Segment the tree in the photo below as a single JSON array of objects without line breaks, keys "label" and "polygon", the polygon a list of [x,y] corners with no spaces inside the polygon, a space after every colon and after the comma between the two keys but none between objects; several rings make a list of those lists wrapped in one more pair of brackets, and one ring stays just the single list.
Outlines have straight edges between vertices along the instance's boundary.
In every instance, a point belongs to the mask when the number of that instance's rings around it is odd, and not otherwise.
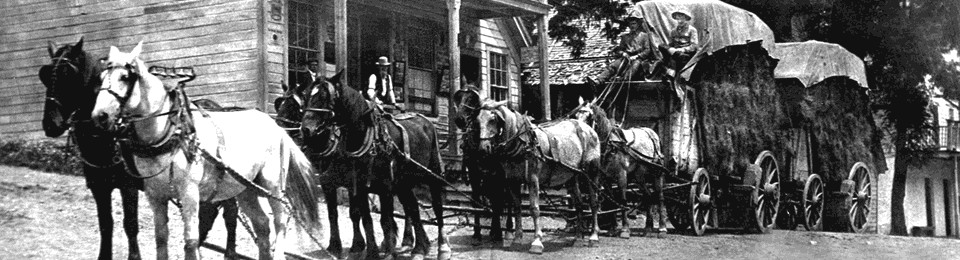
[{"label": "tree", "polygon": [[602,22],[604,26],[602,30],[604,37],[611,40],[615,39],[622,31],[623,26],[614,26],[615,23],[621,22],[621,18],[626,14],[628,8],[640,0],[625,1],[613,0],[548,0],[549,4],[554,8],[555,13],[550,19],[548,23],[548,36],[557,41],[561,41],[564,46],[568,46],[572,48],[571,56],[578,57],[581,55],[585,45],[584,40],[587,36],[585,32],[585,28],[575,21],[585,20],[589,22]]},{"label": "tree", "polygon": [[920,164],[927,155],[935,128],[930,108],[930,93],[924,83],[928,76],[932,76],[931,82],[942,89],[949,98],[959,98],[958,91],[956,66],[950,66],[941,54],[960,45],[960,24],[956,16],[959,10],[956,1],[917,0],[885,1],[874,0],[834,1],[829,37],[866,60],[868,81],[872,89],[871,95],[875,106],[886,118],[895,148],[896,157],[891,195],[891,235],[907,235],[903,204],[908,166]]}]

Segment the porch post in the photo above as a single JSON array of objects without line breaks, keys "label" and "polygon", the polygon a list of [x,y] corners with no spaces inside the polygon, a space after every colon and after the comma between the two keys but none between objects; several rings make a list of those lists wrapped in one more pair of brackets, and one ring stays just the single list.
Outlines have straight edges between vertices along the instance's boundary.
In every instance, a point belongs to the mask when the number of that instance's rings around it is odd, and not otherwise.
[{"label": "porch post", "polygon": [[335,50],[336,54],[335,58],[336,62],[336,71],[343,73],[343,79],[347,79],[347,69],[348,56],[347,49],[348,51],[347,42],[347,0],[334,0],[334,12],[335,22],[334,26],[335,30]]},{"label": "porch post", "polygon": [[951,196],[952,205],[953,209],[951,211],[953,223],[947,223],[947,225],[952,225],[953,229],[953,237],[960,237],[960,224],[958,224],[960,220],[960,200],[960,196],[957,195],[960,194],[960,179],[957,178],[960,177],[960,169],[958,169],[960,162],[958,159],[958,154],[954,153],[952,156],[954,160],[953,174],[954,182],[953,194],[944,194],[944,196]]},{"label": "porch post", "polygon": [[449,63],[450,93],[448,103],[448,129],[450,138],[449,142],[452,142],[448,146],[452,154],[459,154],[459,145],[456,127],[454,123],[456,112],[452,103],[455,92],[459,90],[460,86],[460,52],[458,39],[460,31],[460,14],[461,0],[447,0],[448,14],[448,33]]},{"label": "porch post", "polygon": [[[537,21],[537,25],[539,33],[538,45],[540,50],[540,78],[541,98],[544,111],[544,119],[549,120],[552,118],[551,113],[552,113],[550,87],[550,78],[548,74],[549,62],[549,52],[547,42],[548,42],[547,35],[547,15],[541,15]],[[547,4],[547,0],[540,0],[545,4]]]}]

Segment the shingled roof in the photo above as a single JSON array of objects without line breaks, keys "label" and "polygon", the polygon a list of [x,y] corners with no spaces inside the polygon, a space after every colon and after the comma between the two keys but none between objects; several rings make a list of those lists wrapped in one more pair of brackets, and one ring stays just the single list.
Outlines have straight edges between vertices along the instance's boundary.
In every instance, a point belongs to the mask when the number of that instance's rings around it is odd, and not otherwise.
[{"label": "shingled roof", "polygon": [[[549,55],[550,65],[547,72],[550,76],[550,84],[583,84],[586,76],[595,77],[601,73],[608,62],[608,60],[611,56],[610,50],[616,45],[613,42],[605,38],[602,33],[603,23],[596,21],[589,21],[585,18],[574,22],[584,30],[587,36],[583,52],[579,58],[572,57],[572,47],[563,46],[562,41],[551,41],[549,48]],[[539,67],[532,67],[523,69],[525,75],[523,84],[539,84],[540,80]]]}]

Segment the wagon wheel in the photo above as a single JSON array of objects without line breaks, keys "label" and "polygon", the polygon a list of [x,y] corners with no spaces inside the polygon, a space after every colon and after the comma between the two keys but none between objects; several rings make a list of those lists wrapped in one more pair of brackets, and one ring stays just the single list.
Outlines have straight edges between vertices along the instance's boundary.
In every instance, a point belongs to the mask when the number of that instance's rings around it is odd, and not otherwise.
[{"label": "wagon wheel", "polygon": [[857,162],[852,168],[847,179],[854,182],[853,190],[851,195],[852,199],[852,204],[848,212],[848,217],[852,230],[857,233],[863,233],[867,227],[867,218],[870,213],[871,193],[871,187],[872,183],[870,177],[870,171],[864,162]]},{"label": "wagon wheel", "polygon": [[756,186],[752,198],[752,204],[754,208],[755,228],[762,233],[767,233],[774,226],[780,206],[780,178],[778,165],[774,156],[770,151],[763,151],[758,156],[755,162],[761,169],[761,173],[757,177]]},{"label": "wagon wheel", "polygon": [[818,231],[822,230],[824,197],[824,192],[822,179],[816,174],[811,174],[806,181],[803,192],[804,225],[808,231]]},{"label": "wagon wheel", "polygon": [[693,185],[691,185],[689,201],[691,206],[691,210],[690,212],[692,217],[691,222],[694,232],[698,236],[702,236],[707,227],[712,216],[713,212],[712,201],[711,197],[712,193],[709,175],[705,169],[700,168],[696,170],[692,180]]}]

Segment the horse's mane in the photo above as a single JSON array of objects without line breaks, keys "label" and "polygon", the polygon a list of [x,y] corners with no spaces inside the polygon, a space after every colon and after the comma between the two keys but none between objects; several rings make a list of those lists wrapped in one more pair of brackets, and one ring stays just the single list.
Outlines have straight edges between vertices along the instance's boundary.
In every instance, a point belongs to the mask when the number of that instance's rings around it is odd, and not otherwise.
[{"label": "horse's mane", "polygon": [[605,142],[609,139],[609,135],[611,131],[614,127],[603,109],[597,105],[593,103],[587,103],[584,105],[592,111],[593,120],[593,126],[592,126],[597,133],[600,141]]}]

